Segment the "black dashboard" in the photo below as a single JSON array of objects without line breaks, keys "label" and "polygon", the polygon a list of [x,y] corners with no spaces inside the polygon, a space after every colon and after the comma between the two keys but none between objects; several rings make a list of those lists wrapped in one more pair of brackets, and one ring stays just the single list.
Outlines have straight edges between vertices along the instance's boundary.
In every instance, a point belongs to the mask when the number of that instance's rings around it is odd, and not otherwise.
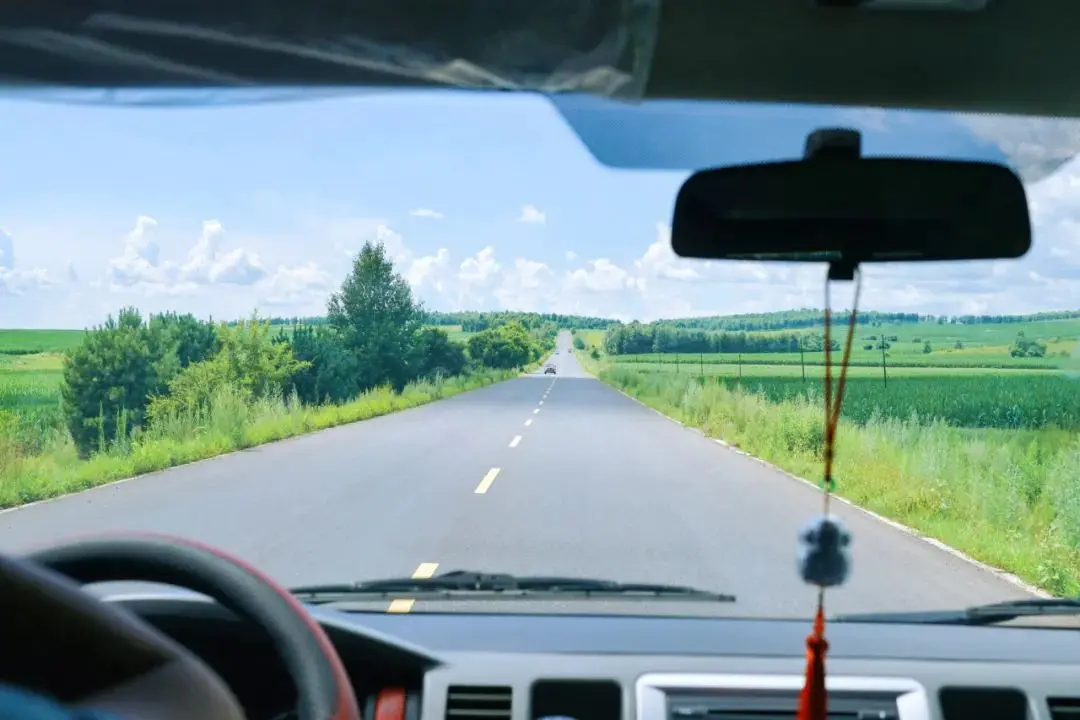
[{"label": "black dashboard", "polygon": [[[793,718],[805,663],[806,621],[715,618],[616,616],[351,613],[315,606],[310,612],[328,632],[352,680],[366,720],[540,720],[547,717],[587,720],[717,720]],[[847,623],[830,625],[829,675],[830,717],[857,720],[964,720],[974,718],[1075,720],[1080,717],[1080,634],[1074,629]],[[291,682],[262,632],[205,598],[161,595],[116,600],[201,656],[232,688],[252,720],[290,717],[294,696]]]}]

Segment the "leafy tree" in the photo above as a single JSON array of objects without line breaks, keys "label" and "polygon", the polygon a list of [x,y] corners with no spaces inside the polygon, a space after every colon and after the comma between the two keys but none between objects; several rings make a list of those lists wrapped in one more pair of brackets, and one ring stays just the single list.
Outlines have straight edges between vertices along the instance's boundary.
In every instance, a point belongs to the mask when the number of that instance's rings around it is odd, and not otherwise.
[{"label": "leafy tree", "polygon": [[925,354],[929,354],[933,352],[933,350],[930,342],[926,341],[923,346],[922,352]]},{"label": "leafy tree", "polygon": [[216,326],[212,323],[201,321],[190,314],[181,315],[174,312],[169,312],[151,316],[148,326],[150,332],[159,335],[162,342],[173,344],[177,362],[180,369],[184,368],[193,363],[202,361],[215,355],[221,346]]},{"label": "leafy tree", "polygon": [[359,376],[359,362],[355,354],[349,351],[335,332],[326,326],[305,325],[294,328],[291,337],[282,332],[277,340],[289,343],[296,358],[308,364],[286,380],[286,392],[294,391],[302,402],[311,404],[329,401],[339,403],[352,399],[360,393]]},{"label": "leafy tree", "polygon": [[411,352],[423,319],[422,311],[414,302],[409,285],[401,275],[396,273],[383,245],[367,242],[356,257],[351,271],[339,291],[331,296],[328,305],[328,321],[341,338],[344,344],[357,358],[359,388],[366,389],[389,382],[398,391],[409,381]]},{"label": "leafy tree", "polygon": [[1046,345],[1036,340],[1027,339],[1023,331],[1019,331],[1015,340],[1009,351],[1011,356],[1020,358],[1022,357],[1037,358],[1044,357],[1047,349]]},{"label": "leafy tree", "polygon": [[417,335],[413,351],[412,368],[415,376],[429,378],[438,374],[447,375],[458,375],[465,369],[467,360],[464,345],[451,341],[446,331],[432,327],[427,327],[420,330]]},{"label": "leafy tree", "polygon": [[514,321],[504,325],[479,332],[471,336],[468,341],[469,355],[478,362],[488,367],[504,369],[523,366],[539,355],[540,350],[529,334],[520,323]]},{"label": "leafy tree", "polygon": [[67,354],[64,361],[61,395],[66,424],[79,453],[83,457],[104,449],[121,434],[126,435],[142,424],[150,396],[164,389],[176,366],[175,344],[166,341],[160,333],[152,333],[137,309],[128,307],[121,309],[116,318],[109,316],[104,325],[88,330],[82,343]]},{"label": "leafy tree", "polygon": [[575,349],[582,350],[586,348],[585,344],[583,339],[579,336],[575,335],[573,339],[573,344]]},{"label": "leafy tree", "polygon": [[219,330],[221,349],[214,357],[190,365],[170,380],[167,394],[156,395],[151,399],[148,414],[152,422],[160,422],[171,416],[207,412],[217,394],[227,389],[235,392],[246,402],[279,395],[287,380],[308,366],[306,362],[297,360],[288,344],[273,342],[270,324],[253,314],[248,320],[231,325],[220,325]]}]

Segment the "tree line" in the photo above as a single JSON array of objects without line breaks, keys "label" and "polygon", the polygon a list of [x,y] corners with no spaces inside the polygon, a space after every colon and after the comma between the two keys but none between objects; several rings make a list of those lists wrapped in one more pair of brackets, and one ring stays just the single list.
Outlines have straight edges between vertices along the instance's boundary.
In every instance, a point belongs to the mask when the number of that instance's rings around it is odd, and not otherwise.
[{"label": "tree line", "polygon": [[[653,324],[667,326],[679,329],[695,329],[717,331],[773,331],[789,329],[802,329],[822,326],[824,322],[824,311],[820,309],[801,309],[780,312],[658,320]],[[921,323],[962,325],[1026,323],[1057,320],[1080,319],[1080,311],[1053,311],[1016,315],[937,315],[897,312],[859,311],[855,323],[866,326],[879,326],[891,324],[917,324]],[[842,314],[846,324],[847,312],[834,310],[834,316]]]},{"label": "tree line", "polygon": [[431,311],[426,314],[426,323],[430,325],[443,326],[460,326],[465,332],[477,332],[516,321],[528,329],[546,325],[552,325],[571,330],[604,329],[619,323],[617,320],[604,318],[562,314],[509,311],[479,311],[447,312]]},{"label": "tree line", "polygon": [[[793,332],[729,332],[679,328],[664,322],[645,324],[633,322],[628,324],[610,327],[604,334],[603,345],[605,352],[611,355],[653,353],[766,353],[817,352],[824,349],[824,337],[821,333]],[[840,341],[834,338],[831,342],[832,350],[840,349]]]},{"label": "tree line", "polygon": [[274,397],[305,404],[342,403],[374,387],[388,386],[399,392],[410,382],[463,374],[483,368],[515,368],[534,362],[554,347],[558,326],[553,322],[525,324],[513,318],[472,335],[466,344],[453,341],[443,329],[428,326],[429,313],[414,298],[407,282],[394,268],[382,244],[366,243],[339,289],[329,297],[326,317],[274,323],[255,314],[243,320],[217,323],[187,314],[163,313],[144,318],[138,309],[127,307],[101,325],[88,330],[80,344],[65,354],[61,395],[66,425],[80,454],[84,457],[145,433],[161,429],[180,417],[207,417],[213,403],[253,404]]}]

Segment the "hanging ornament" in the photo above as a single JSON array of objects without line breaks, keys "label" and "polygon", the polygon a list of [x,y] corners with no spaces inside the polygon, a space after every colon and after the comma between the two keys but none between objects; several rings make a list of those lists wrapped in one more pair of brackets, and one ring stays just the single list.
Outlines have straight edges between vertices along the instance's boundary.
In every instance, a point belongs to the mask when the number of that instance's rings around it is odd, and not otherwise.
[{"label": "hanging ornament", "polygon": [[[807,639],[807,663],[804,684],[799,703],[798,720],[827,720],[828,706],[825,676],[825,657],[828,647],[825,632],[824,602],[826,589],[843,584],[849,576],[851,567],[850,548],[852,537],[839,518],[830,514],[830,498],[835,485],[832,473],[836,433],[854,335],[861,284],[857,268],[852,268],[851,274],[856,283],[854,300],[849,322],[848,333],[835,394],[833,390],[832,373],[831,303],[828,278],[825,285],[824,341],[825,345],[825,424],[824,443],[823,512],[799,532],[798,562],[800,575],[804,581],[817,587],[817,604],[812,632]],[[836,269],[830,268],[830,278]]]}]

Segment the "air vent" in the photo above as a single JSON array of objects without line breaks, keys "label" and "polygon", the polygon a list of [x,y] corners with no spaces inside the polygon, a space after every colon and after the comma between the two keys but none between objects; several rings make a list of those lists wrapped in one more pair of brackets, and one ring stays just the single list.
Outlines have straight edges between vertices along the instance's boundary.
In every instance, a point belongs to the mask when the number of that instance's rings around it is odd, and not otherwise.
[{"label": "air vent", "polygon": [[[669,720],[791,720],[797,713],[798,692],[754,691],[707,691],[690,693],[676,692],[668,695]],[[828,718],[835,720],[897,720],[899,716],[895,693],[834,692],[829,693]]]},{"label": "air vent", "polygon": [[446,720],[507,720],[511,717],[512,691],[511,687],[485,686],[451,686],[447,691]]},{"label": "air vent", "polygon": [[1047,698],[1048,709],[1052,720],[1080,720],[1080,698]]},{"label": "air vent", "polygon": [[[984,687],[967,687],[952,686],[943,688],[939,692],[939,699],[943,720],[980,720],[991,717],[997,720],[1026,720],[1028,716],[1028,700],[1024,693],[1014,688]],[[1073,720],[1080,720],[1079,716]]]}]

